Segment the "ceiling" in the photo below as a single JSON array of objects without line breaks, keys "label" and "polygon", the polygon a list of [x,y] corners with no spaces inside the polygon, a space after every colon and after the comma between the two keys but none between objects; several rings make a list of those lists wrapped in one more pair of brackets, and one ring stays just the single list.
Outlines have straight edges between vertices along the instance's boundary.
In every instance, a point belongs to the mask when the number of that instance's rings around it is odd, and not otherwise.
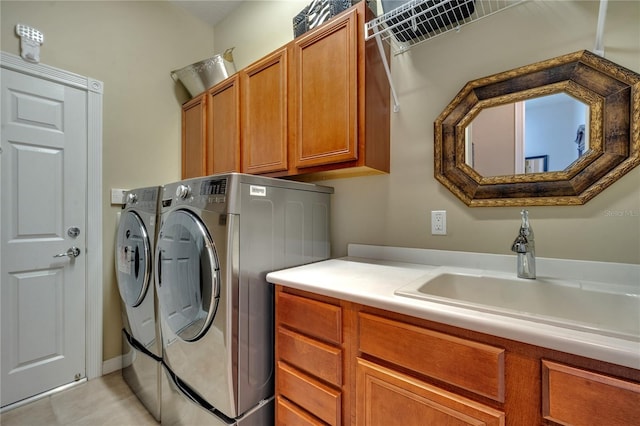
[{"label": "ceiling", "polygon": [[244,0],[201,0],[197,1],[183,0],[168,0],[173,4],[183,8],[188,12],[212,26],[214,26],[240,5]]}]

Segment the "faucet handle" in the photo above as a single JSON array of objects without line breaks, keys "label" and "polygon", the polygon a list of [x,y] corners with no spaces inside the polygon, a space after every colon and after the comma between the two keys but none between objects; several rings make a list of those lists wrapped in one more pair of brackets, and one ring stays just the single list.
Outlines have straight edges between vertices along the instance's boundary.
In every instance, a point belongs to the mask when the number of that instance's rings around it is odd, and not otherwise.
[{"label": "faucet handle", "polygon": [[524,235],[518,235],[514,241],[511,248],[512,251],[518,253],[528,253],[529,243],[527,239]]}]

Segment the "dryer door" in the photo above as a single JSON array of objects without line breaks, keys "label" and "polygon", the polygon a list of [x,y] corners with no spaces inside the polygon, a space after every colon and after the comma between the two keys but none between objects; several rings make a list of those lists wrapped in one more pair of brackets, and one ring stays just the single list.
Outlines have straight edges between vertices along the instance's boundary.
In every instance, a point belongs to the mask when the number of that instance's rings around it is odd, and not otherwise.
[{"label": "dryer door", "polygon": [[117,281],[121,297],[126,305],[132,307],[138,306],[143,300],[148,288],[152,269],[151,248],[148,234],[140,217],[134,211],[126,211],[121,217],[118,229],[116,248]]},{"label": "dryer door", "polygon": [[168,214],[161,227],[157,242],[155,260],[155,272],[159,302],[166,326],[179,338],[185,341],[195,341],[205,334],[215,315],[219,297],[219,265],[213,241],[201,220],[191,212],[186,210],[176,210]]}]

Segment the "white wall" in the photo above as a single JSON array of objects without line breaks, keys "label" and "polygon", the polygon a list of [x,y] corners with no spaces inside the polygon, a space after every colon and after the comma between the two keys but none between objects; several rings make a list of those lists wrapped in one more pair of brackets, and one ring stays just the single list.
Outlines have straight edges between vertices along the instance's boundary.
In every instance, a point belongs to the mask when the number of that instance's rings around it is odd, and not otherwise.
[{"label": "white wall", "polygon": [[[334,188],[332,223],[333,256],[345,255],[348,242],[508,254],[519,225],[519,207],[469,208],[434,179],[433,150],[433,122],[467,81],[594,46],[599,3],[595,1],[529,1],[422,44],[392,59],[393,80],[400,98],[401,110],[391,116],[391,173],[386,175],[323,181]],[[530,215],[536,234],[537,255],[544,257],[640,263],[640,166],[583,206],[559,207],[530,207]],[[215,28],[216,50],[235,45],[240,68],[292,39],[291,18],[308,2],[249,1]],[[609,4],[604,37],[606,58],[640,73],[640,2],[611,0]],[[430,236],[430,210],[448,210],[448,236]]]},{"label": "white wall", "polygon": [[180,179],[180,154],[181,105],[188,97],[186,91],[171,79],[169,72],[210,56],[213,49],[213,28],[168,2],[162,1],[0,1],[2,51],[19,55],[19,39],[15,34],[15,24],[20,23],[36,27],[44,33],[44,43],[41,50],[41,63],[104,81],[103,114],[103,188],[104,316],[103,357],[106,361],[121,354],[121,335],[120,302],[114,271],[114,250],[117,206],[110,206],[110,188],[132,188],[162,184]]},{"label": "white wall", "polygon": [[215,45],[216,51],[222,51],[229,47],[235,47],[233,54],[237,69],[241,69],[292,40],[293,36],[292,20],[311,0],[245,0],[229,17],[216,25],[215,32]]}]

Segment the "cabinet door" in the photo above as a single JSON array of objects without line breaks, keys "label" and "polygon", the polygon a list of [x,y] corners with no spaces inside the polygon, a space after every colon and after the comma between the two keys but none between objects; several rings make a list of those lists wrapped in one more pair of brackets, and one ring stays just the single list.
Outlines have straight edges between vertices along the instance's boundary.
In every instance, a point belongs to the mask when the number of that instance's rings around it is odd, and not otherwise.
[{"label": "cabinet door", "polygon": [[248,67],[241,72],[242,77],[242,105],[243,173],[259,174],[279,172],[286,172],[288,168],[288,57],[287,48],[283,48]]},{"label": "cabinet door", "polygon": [[294,42],[295,90],[294,109],[295,113],[296,167],[301,168],[358,160],[358,131],[357,127],[358,97],[357,76],[358,70],[357,9],[354,9],[315,31],[301,37]]},{"label": "cabinet door", "polygon": [[359,313],[359,347],[362,352],[393,363],[402,367],[493,399],[504,403],[505,387],[505,349],[457,337],[375,315]]},{"label": "cabinet door", "polygon": [[357,362],[356,403],[356,422],[357,426],[374,425],[387,426],[426,425],[504,425],[505,419],[504,413],[446,391],[409,376],[359,358]]},{"label": "cabinet door", "polygon": [[205,93],[184,104],[182,108],[182,178],[184,179],[206,175],[206,101],[207,99]]},{"label": "cabinet door", "polygon": [[206,168],[208,174],[234,172],[240,172],[240,122],[239,99],[239,80],[236,74],[210,89],[208,93],[208,120]]},{"label": "cabinet door", "polygon": [[544,418],[565,425],[595,425],[620,426],[638,424],[640,417],[640,384],[577,368],[549,361],[542,360],[542,409]]}]

